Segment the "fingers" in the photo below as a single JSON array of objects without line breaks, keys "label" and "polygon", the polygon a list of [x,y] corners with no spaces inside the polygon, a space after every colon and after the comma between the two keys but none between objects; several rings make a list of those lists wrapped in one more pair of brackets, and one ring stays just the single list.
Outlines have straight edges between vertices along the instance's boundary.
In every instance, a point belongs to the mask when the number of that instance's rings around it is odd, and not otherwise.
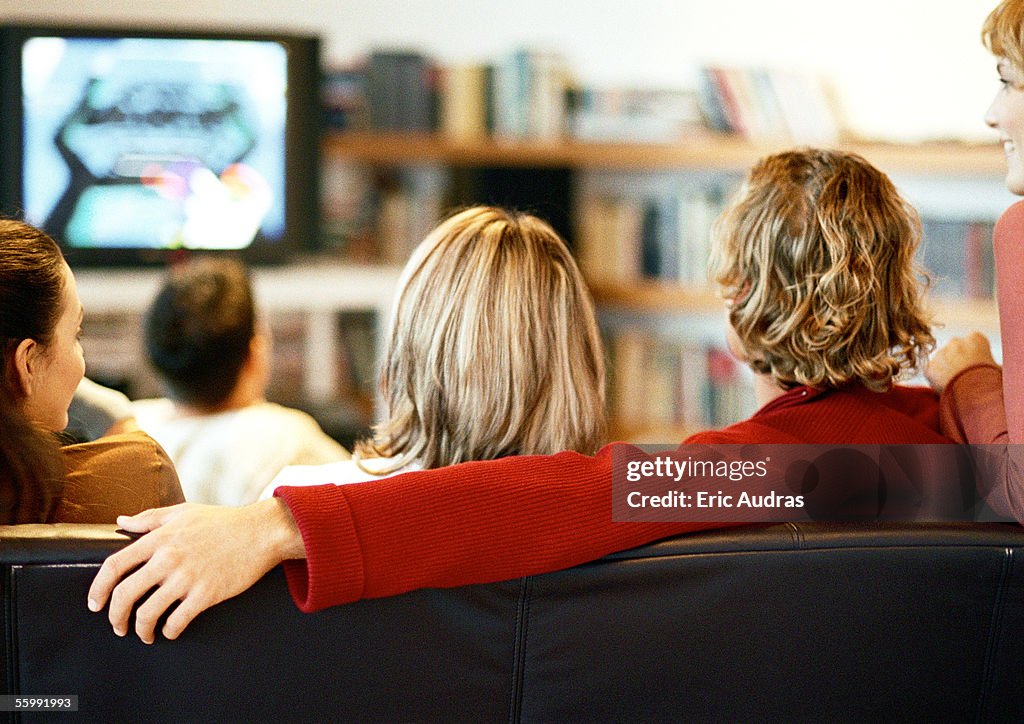
[{"label": "fingers", "polygon": [[[110,597],[108,618],[115,633],[119,636],[125,636],[128,630],[128,624],[133,607],[138,601],[155,587],[162,582],[163,575],[155,569],[155,565],[150,562],[146,564],[115,587]],[[152,634],[155,617],[149,628],[149,643],[152,639]],[[152,611],[156,604],[148,610]],[[158,603],[163,597],[158,597]],[[145,629],[145,623],[141,628]]]},{"label": "fingers", "polygon": [[165,637],[170,640],[176,639],[192,621],[197,615],[212,605],[214,601],[209,601],[193,592],[187,596],[169,616],[162,630]]},{"label": "fingers", "polygon": [[988,339],[979,332],[972,332],[966,336],[952,338],[933,355],[926,368],[925,375],[935,390],[941,392],[948,383],[961,371],[971,366],[987,364],[995,365]]},{"label": "fingers", "polygon": [[173,506],[146,510],[133,516],[118,516],[116,522],[123,529],[131,532],[144,533],[151,531],[165,524],[169,518],[182,509],[187,504],[180,504]]},{"label": "fingers", "polygon": [[142,538],[110,556],[105,560],[90,587],[88,595],[88,606],[91,611],[96,612],[100,611],[106,603],[112,591],[121,579],[141,563],[149,559],[153,551],[152,541],[147,538]]},{"label": "fingers", "polygon": [[175,586],[165,583],[155,590],[152,594],[136,611],[135,632],[143,643],[152,644],[155,638],[155,628],[161,616],[173,605],[178,601],[183,592]]},{"label": "fingers", "polygon": [[283,502],[276,499],[238,509],[188,505],[151,510],[119,521],[126,529],[148,533],[142,538],[109,557],[100,568],[89,590],[89,609],[98,611],[108,604],[108,617],[116,634],[126,636],[133,607],[138,603],[134,629],[143,642],[152,643],[160,620],[170,610],[163,631],[167,638],[175,638],[204,610],[245,590],[286,556],[298,556],[303,552],[301,537]]}]

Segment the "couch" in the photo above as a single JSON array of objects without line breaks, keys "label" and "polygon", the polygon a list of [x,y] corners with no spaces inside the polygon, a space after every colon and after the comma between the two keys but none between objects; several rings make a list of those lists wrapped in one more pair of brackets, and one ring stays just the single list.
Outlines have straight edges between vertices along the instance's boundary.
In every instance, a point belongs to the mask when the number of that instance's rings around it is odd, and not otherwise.
[{"label": "couch", "polygon": [[500,583],[416,592],[302,615],[291,603],[279,568],[242,595],[203,613],[177,641],[158,640],[151,646],[112,634],[105,616],[86,610],[86,591],[103,557],[126,542],[111,526],[43,525],[0,527],[4,620],[0,677],[4,694],[77,694],[79,712],[12,715],[33,721],[610,721],[1024,721],[1024,529],[1007,524],[776,524],[694,534],[668,539],[564,571]]}]

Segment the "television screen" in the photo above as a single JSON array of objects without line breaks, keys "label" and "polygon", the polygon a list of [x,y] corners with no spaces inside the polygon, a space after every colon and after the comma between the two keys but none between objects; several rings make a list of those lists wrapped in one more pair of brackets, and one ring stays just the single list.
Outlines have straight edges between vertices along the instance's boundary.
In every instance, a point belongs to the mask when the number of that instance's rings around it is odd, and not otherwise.
[{"label": "television screen", "polygon": [[130,260],[161,259],[161,252],[183,249],[243,251],[255,258],[280,256],[285,250],[312,239],[315,232],[317,42],[311,38],[87,30],[8,28],[0,65],[8,67],[4,96],[19,104],[13,139],[5,132],[15,166],[0,201],[4,213],[20,212],[27,222],[44,228],[80,260],[114,261],[131,250]]}]

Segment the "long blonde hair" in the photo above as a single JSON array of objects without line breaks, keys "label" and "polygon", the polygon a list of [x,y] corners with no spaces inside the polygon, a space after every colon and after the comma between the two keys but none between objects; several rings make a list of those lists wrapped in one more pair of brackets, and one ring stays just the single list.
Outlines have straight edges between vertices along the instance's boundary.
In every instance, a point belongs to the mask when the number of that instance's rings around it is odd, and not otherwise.
[{"label": "long blonde hair", "polygon": [[491,207],[474,207],[452,216],[433,230],[414,252],[405,269],[394,311],[380,384],[389,418],[375,429],[374,437],[356,445],[356,458],[391,457],[390,471],[414,462],[428,468],[513,455],[548,454],[567,449],[592,454],[604,441],[606,426],[604,404],[604,360],[592,302],[574,259],[556,232],[538,217]]},{"label": "long blonde hair", "polygon": [[731,300],[729,319],[753,371],[770,375],[774,383],[785,389],[800,385],[833,389],[856,381],[877,392],[886,389],[902,372],[916,369],[934,343],[923,301],[927,277],[913,259],[922,234],[918,214],[899,194],[887,176],[856,154],[814,149],[800,149],[764,157],[752,168],[740,193],[715,224],[712,268],[725,298]]}]

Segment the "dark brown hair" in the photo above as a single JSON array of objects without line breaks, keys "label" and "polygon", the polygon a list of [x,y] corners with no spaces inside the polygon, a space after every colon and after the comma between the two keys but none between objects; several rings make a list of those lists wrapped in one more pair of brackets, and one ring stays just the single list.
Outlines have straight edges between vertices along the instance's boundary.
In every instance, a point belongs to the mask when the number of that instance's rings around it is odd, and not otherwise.
[{"label": "dark brown hair", "polygon": [[22,395],[16,376],[14,356],[19,343],[30,338],[45,347],[50,343],[60,314],[64,280],[64,260],[57,244],[41,231],[20,221],[0,219],[0,351],[3,357],[0,367],[0,523],[46,522],[54,512],[63,492],[64,468],[57,443],[52,434],[34,425],[24,416]]},{"label": "dark brown hair", "polygon": [[151,305],[145,319],[145,343],[147,354],[173,399],[188,404],[206,408],[215,408],[226,400],[235,386],[255,333],[255,311],[251,286],[245,266],[236,260],[201,258],[172,271]]}]

